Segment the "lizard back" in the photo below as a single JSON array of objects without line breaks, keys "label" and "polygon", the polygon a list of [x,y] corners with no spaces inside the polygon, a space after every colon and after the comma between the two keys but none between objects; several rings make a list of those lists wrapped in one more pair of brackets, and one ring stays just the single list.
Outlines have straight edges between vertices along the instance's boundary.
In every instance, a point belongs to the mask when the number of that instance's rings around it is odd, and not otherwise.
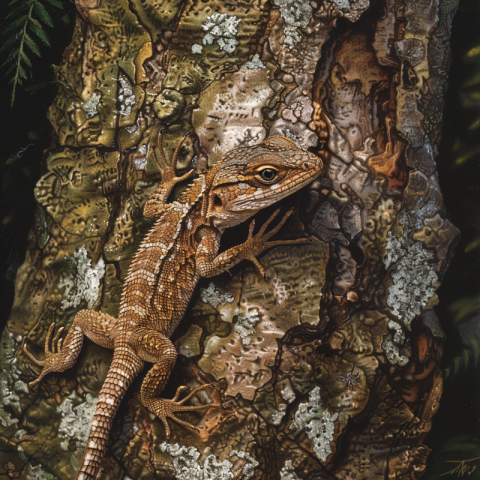
[{"label": "lizard back", "polygon": [[119,313],[119,322],[127,320],[141,326],[148,326],[158,331],[170,331],[173,323],[180,320],[198,279],[195,273],[194,255],[187,255],[191,250],[187,244],[193,232],[191,229],[192,217],[198,215],[196,206],[203,196],[207,183],[206,175],[199,176],[177,202],[173,202],[155,222],[138,249],[130,265],[124,284]]}]

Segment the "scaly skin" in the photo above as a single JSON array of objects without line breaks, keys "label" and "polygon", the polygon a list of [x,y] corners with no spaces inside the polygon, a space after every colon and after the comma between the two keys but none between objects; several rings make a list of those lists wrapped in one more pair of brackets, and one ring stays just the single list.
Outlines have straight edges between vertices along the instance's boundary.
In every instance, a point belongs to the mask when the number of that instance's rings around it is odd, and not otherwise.
[{"label": "scaly skin", "polygon": [[156,221],[143,241],[131,263],[124,283],[118,320],[98,311],[82,310],[77,315],[62,345],[61,328],[52,340],[54,325],[50,327],[46,341],[46,359],[40,362],[24,347],[25,352],[31,360],[43,367],[39,377],[29,385],[34,388],[49,372],[60,372],[73,366],[80,352],[84,336],[100,345],[114,350],[112,363],[100,393],[83,464],[76,480],[95,479],[106,451],[109,434],[115,413],[128,387],[142,369],[145,361],[154,364],[141,385],[142,404],[162,420],[168,438],[170,434],[167,418],[190,428],[196,428],[175,416],[176,412],[199,410],[217,405],[184,406],[186,402],[198,391],[211,385],[201,385],[182,400],[177,400],[186,387],[180,387],[172,401],[157,397],[164,388],[177,358],[177,352],[169,339],[181,320],[200,277],[210,277],[221,273],[245,259],[253,261],[263,275],[263,269],[256,257],[269,248],[279,245],[306,243],[305,239],[281,241],[269,241],[286,221],[291,211],[286,214],[276,227],[266,233],[267,228],[277,214],[278,209],[254,236],[254,222],[251,222],[247,241],[218,255],[221,236],[225,229],[239,224],[250,218],[260,210],[271,205],[313,181],[320,173],[323,165],[320,158],[297,147],[295,143],[283,137],[272,137],[255,146],[240,148],[231,152],[219,163],[198,177],[177,202],[166,203],[175,184],[192,176],[193,170],[178,178],[175,173],[180,142],[174,154],[171,166],[167,165],[159,138],[159,159],[154,161],[162,174],[162,182],[146,203],[143,215]]}]

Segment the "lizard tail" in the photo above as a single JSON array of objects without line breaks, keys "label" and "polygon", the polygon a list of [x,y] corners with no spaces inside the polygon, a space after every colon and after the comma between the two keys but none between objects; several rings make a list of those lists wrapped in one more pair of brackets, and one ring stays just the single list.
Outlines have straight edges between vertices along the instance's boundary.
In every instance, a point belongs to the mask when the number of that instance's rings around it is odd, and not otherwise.
[{"label": "lizard tail", "polygon": [[95,480],[99,471],[102,460],[106,453],[109,435],[115,414],[122,399],[126,391],[134,379],[139,373],[143,367],[143,363],[133,350],[127,346],[115,346],[113,359],[106,378],[101,389],[89,437],[87,443],[86,453],[83,464],[77,476],[77,480]]}]

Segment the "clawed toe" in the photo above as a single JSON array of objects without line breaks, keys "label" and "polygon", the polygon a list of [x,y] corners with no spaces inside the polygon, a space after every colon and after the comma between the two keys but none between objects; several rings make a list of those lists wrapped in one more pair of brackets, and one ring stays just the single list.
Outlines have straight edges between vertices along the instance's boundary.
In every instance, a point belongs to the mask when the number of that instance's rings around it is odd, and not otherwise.
[{"label": "clawed toe", "polygon": [[22,349],[23,351],[29,359],[37,365],[43,367],[45,364],[46,363],[44,359],[43,361],[37,359],[28,349],[26,345],[26,339],[25,337],[22,345]]},{"label": "clawed toe", "polygon": [[29,383],[29,388],[32,389],[37,386],[48,373],[56,371],[57,372],[62,371],[67,367],[61,351],[62,349],[63,341],[60,337],[64,330],[64,327],[60,327],[55,335],[53,335],[55,324],[51,324],[47,333],[45,344],[45,360],[38,360],[28,349],[26,343],[26,338],[23,339],[22,349],[26,356],[36,365],[42,367],[42,370],[37,379]]},{"label": "clawed toe", "polygon": [[28,383],[28,386],[31,391],[33,389],[40,383],[41,379],[40,377],[33,381]]},{"label": "clawed toe", "polygon": [[185,406],[184,403],[193,397],[198,392],[212,386],[212,384],[205,384],[193,389],[186,397],[178,401],[179,395],[189,389],[184,386],[179,387],[173,399],[171,400],[158,399],[152,400],[146,404],[147,408],[159,418],[160,418],[165,427],[165,432],[167,439],[170,437],[170,428],[168,424],[168,419],[170,419],[177,423],[195,431],[199,432],[199,428],[177,417],[175,413],[180,412],[199,411],[207,408],[218,407],[222,407],[222,405],[215,403]]},{"label": "clawed toe", "polygon": [[162,134],[160,131],[158,138],[158,148],[159,156],[155,153],[152,158],[157,169],[161,174],[163,183],[167,183],[170,182],[174,184],[181,182],[195,175],[196,171],[193,168],[183,175],[179,177],[176,176],[177,161],[180,149],[185,140],[191,133],[187,133],[178,143],[172,158],[171,165],[169,166],[166,159],[162,144]]}]

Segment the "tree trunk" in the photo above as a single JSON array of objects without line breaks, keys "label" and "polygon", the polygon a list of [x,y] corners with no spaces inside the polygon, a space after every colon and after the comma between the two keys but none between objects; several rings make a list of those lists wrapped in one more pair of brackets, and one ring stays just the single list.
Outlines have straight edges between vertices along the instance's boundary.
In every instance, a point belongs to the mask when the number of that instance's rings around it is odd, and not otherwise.
[{"label": "tree trunk", "polygon": [[[265,278],[248,261],[215,278],[202,281],[173,340],[180,354],[164,396],[170,399],[179,385],[215,384],[211,398],[225,403],[225,408],[186,413],[181,417],[199,426],[199,433],[172,423],[172,437],[166,442],[164,426],[141,406],[139,392],[142,377],[133,384],[117,415],[100,479],[349,479],[420,478],[429,450],[423,443],[442,393],[442,373],[439,366],[444,336],[433,308],[439,302],[435,293],[449,260],[458,232],[445,213],[435,167],[449,59],[449,35],[457,0],[271,0],[240,1],[190,0],[77,0],[78,16],[72,40],[57,71],[59,92],[48,114],[55,133],[35,193],[40,208],[31,234],[26,260],[18,272],[13,312],[2,338],[1,375],[3,400],[0,412],[0,463],[11,478],[74,478],[82,461],[98,394],[112,358],[112,352],[87,341],[75,368],[48,376],[34,392],[26,385],[39,375],[39,368],[21,351],[23,342],[41,359],[50,323],[68,328],[79,309],[91,308],[117,316],[122,285],[131,259],[151,223],[142,217],[143,206],[159,182],[152,156],[160,130],[168,161],[181,137],[192,131],[180,152],[182,168],[205,169],[236,147],[256,144],[271,135],[282,135],[326,159],[323,173],[308,189],[282,203],[297,210],[277,238],[313,237],[314,243],[273,248],[261,257]],[[246,239],[245,224],[225,233],[224,248]],[[207,393],[200,392],[197,401],[208,402]]]}]

